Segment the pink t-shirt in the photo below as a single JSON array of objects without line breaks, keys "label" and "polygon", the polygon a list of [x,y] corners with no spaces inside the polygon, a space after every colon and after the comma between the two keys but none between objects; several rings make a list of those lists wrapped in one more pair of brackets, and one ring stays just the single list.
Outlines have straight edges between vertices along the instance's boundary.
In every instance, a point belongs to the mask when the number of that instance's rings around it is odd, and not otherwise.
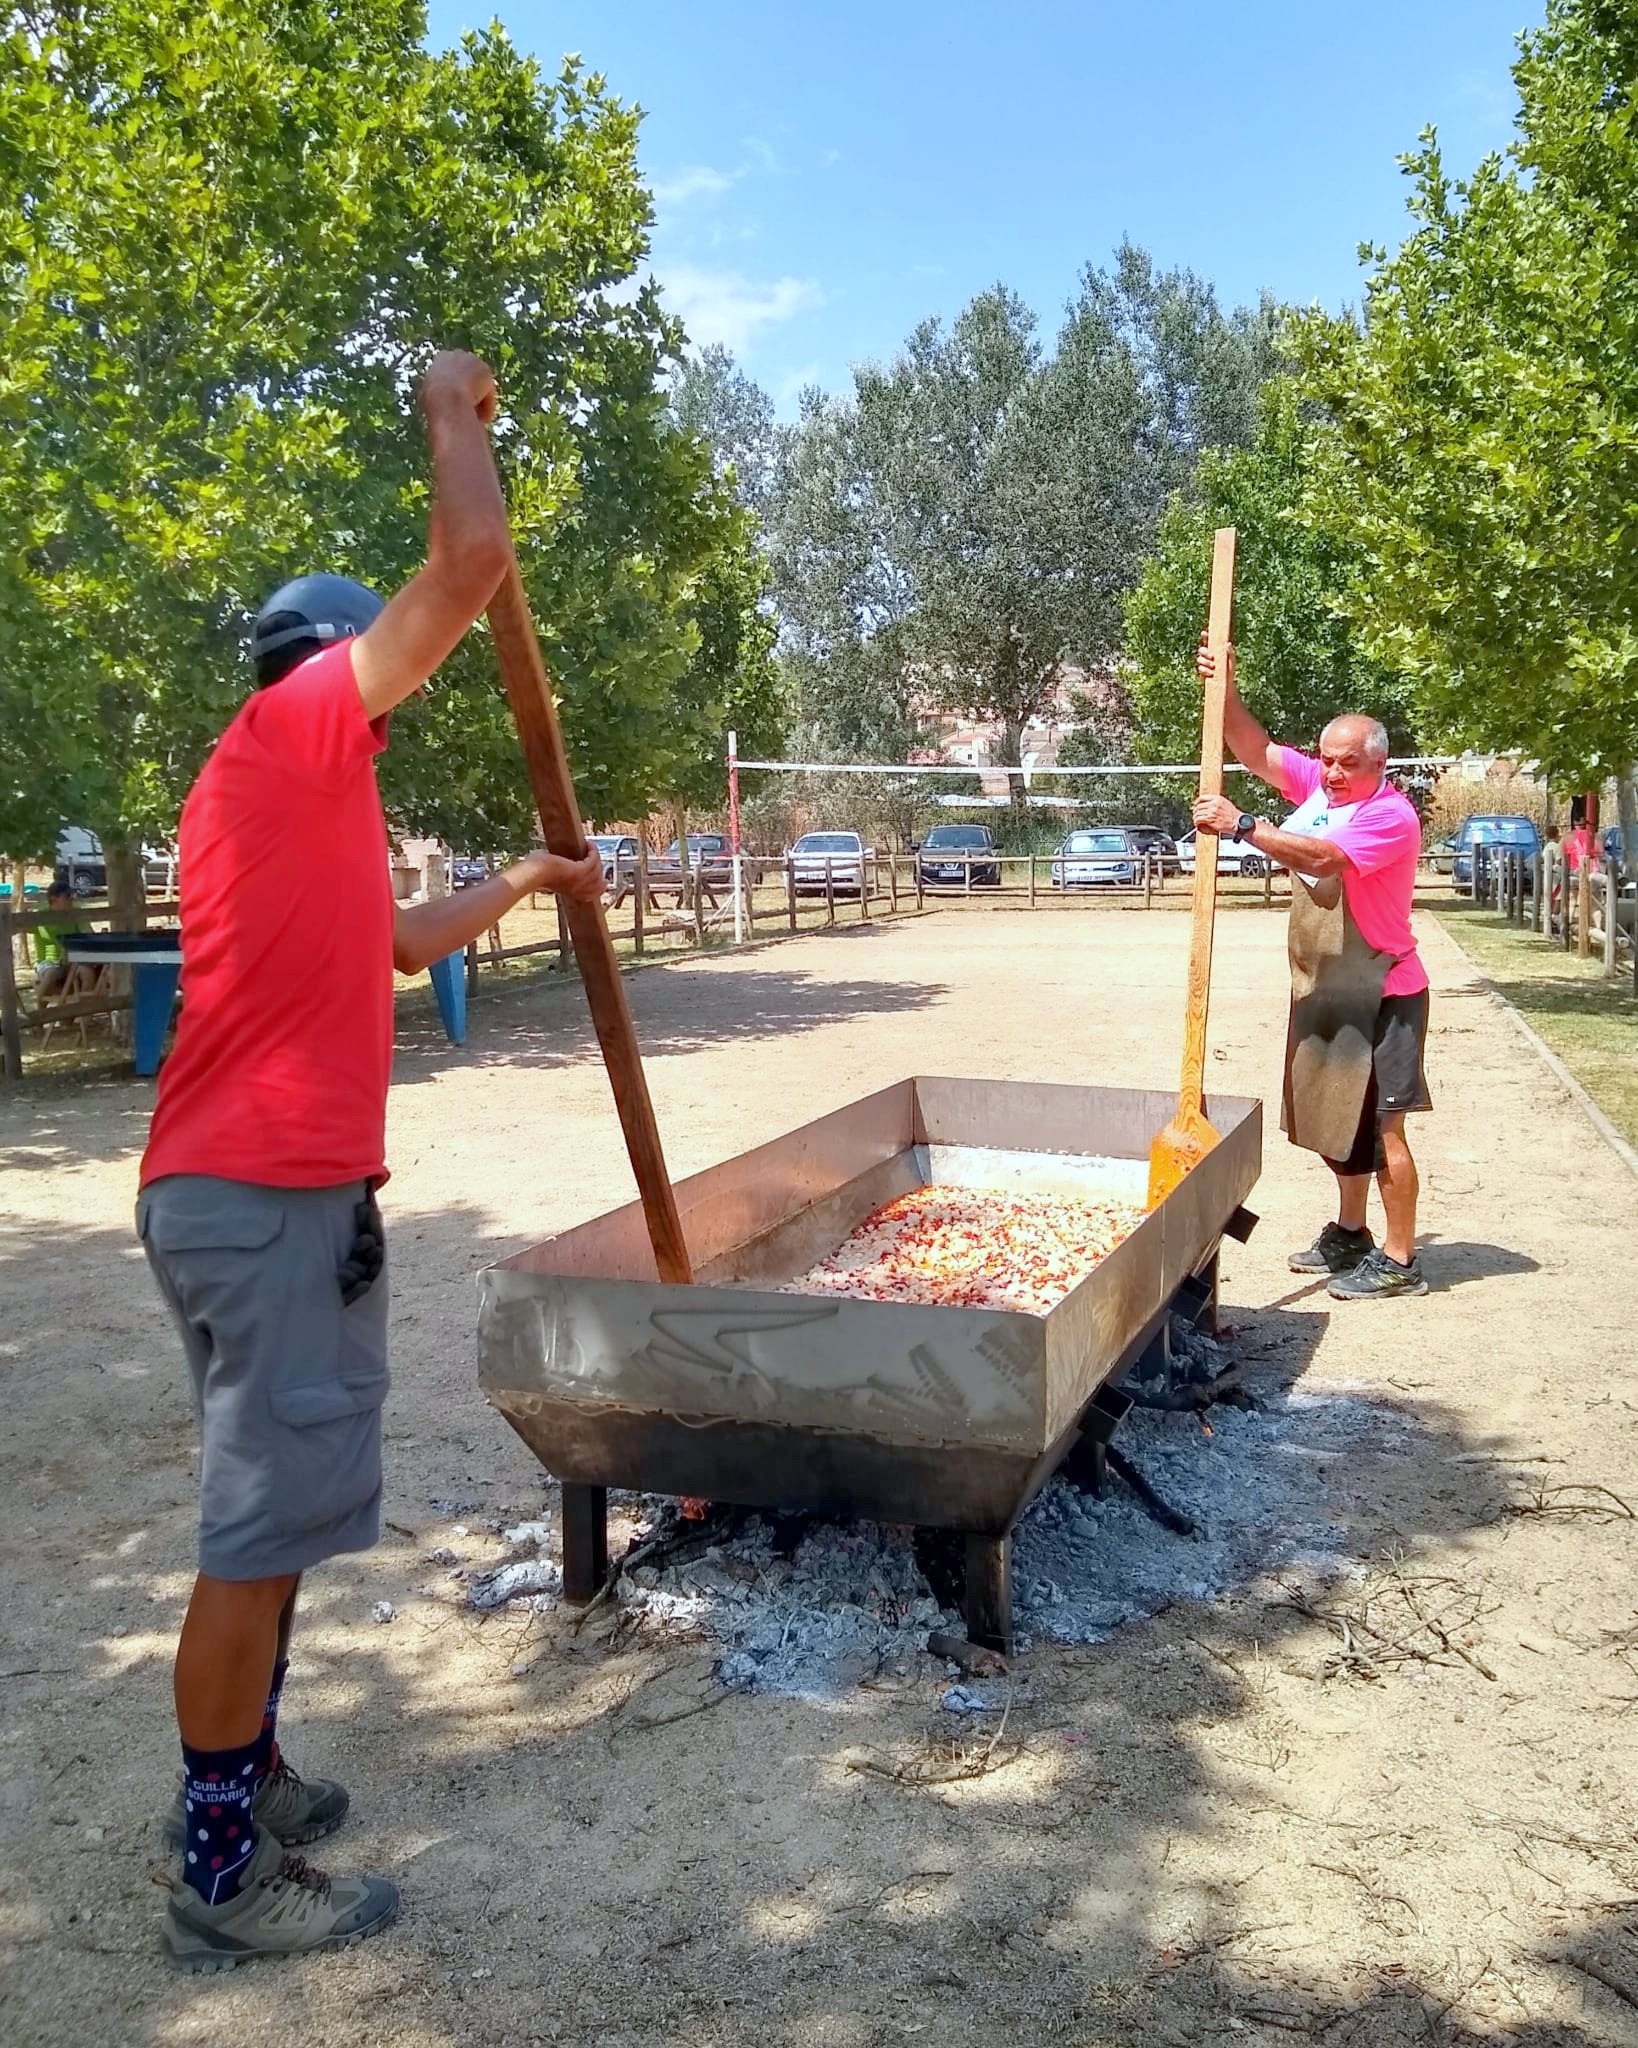
[{"label": "pink t-shirt", "polygon": [[1290,747],[1279,748],[1282,794],[1298,808],[1280,829],[1326,838],[1345,852],[1348,864],[1343,873],[1344,896],[1360,934],[1373,949],[1396,957],[1382,985],[1384,996],[1413,995],[1430,986],[1418,953],[1410,919],[1421,842],[1421,825],[1412,803],[1385,780],[1371,796],[1353,804],[1332,806],[1324,793],[1321,761]]}]

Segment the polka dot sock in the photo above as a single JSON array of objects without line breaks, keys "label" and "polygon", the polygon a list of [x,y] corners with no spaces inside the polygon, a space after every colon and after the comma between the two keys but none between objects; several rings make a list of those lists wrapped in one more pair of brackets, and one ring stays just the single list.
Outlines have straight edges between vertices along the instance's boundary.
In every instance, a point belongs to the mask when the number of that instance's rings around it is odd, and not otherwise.
[{"label": "polka dot sock", "polygon": [[258,1760],[259,1739],[238,1749],[210,1753],[183,1746],[185,1831],[184,1878],[209,1905],[218,1905],[235,1896],[256,1842],[251,1808],[259,1779]]},{"label": "polka dot sock", "polygon": [[275,1664],[270,1691],[264,1714],[261,1732],[256,1745],[256,1760],[258,1781],[272,1769],[277,1754],[276,1727],[283,1685],[288,1667],[288,1660],[281,1659]]}]

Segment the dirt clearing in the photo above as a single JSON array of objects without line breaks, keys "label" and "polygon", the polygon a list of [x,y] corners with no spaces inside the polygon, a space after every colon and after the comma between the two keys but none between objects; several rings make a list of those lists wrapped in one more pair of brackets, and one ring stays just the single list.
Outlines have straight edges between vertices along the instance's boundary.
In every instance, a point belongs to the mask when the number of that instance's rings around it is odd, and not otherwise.
[{"label": "dirt clearing", "polygon": [[[1284,1270],[1325,1214],[1324,1172],[1274,1131],[1284,1010],[1284,920],[1246,913],[1219,929],[1211,1082],[1269,1103],[1257,1236],[1225,1253],[1225,1312],[1254,1388],[1362,1395],[1399,1418],[1379,1440],[1303,1438],[1304,1492],[1318,1474],[1353,1575],[1318,1600],[1254,1580],[1209,1605],[1180,1604],[1091,1648],[1038,1647],[1006,1716],[953,1727],[942,1669],[821,1703],[723,1692],[706,1646],[465,1606],[449,1569],[503,1560],[498,1531],[547,1501],[538,1467],[474,1390],[472,1273],[490,1258],[630,1197],[630,1180],[588,1024],[574,989],[505,989],[476,1003],[464,1052],[445,1045],[430,1014],[407,1021],[390,1111],[394,1363],[384,1544],[309,1580],[281,1731],[295,1764],[347,1779],[355,1817],[317,1860],[390,1871],[406,1888],[402,1926],[360,1950],[201,1981],[170,1978],[157,1957],[159,1823],[173,1777],[168,1662],[191,1570],[193,1442],[180,1359],[129,1232],[136,1162],[152,1094],[144,1083],[39,1083],[0,1102],[5,1443],[0,1448],[0,2034],[7,2046],[508,2048],[597,2041],[604,2048],[844,2048],[1260,2042],[1617,2044],[1638,2040],[1638,1831],[1632,1802],[1638,1658],[1638,1383],[1632,1183],[1428,919],[1436,1112],[1412,1126],[1423,1173],[1428,1300],[1340,1306]],[[1051,918],[947,912],[642,973],[629,984],[673,1171],[685,1173],[913,1071],[1175,1086],[1187,921],[1163,913]]]}]

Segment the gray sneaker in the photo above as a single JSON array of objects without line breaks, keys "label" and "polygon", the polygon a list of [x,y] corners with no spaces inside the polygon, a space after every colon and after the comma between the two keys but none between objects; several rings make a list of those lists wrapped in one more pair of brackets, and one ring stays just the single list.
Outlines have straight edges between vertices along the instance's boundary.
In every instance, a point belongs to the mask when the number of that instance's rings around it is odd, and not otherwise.
[{"label": "gray sneaker", "polygon": [[[259,1788],[253,1806],[253,1820],[286,1847],[301,1846],[323,1838],[340,1827],[350,1807],[350,1794],[339,1782],[323,1779],[305,1780],[279,1756]],[[179,1855],[184,1844],[185,1820],[181,1781],[165,1821],[163,1835],[166,1848]]]},{"label": "gray sneaker", "polygon": [[1311,1246],[1289,1256],[1288,1268],[1295,1273],[1335,1275],[1352,1271],[1374,1248],[1374,1239],[1368,1228],[1349,1230],[1334,1222],[1328,1222]]},{"label": "gray sneaker", "polygon": [[212,1907],[180,1876],[173,1882],[162,1933],[163,1950],[172,1968],[191,1973],[216,1972],[261,1958],[289,1956],[351,1946],[387,1929],[398,1916],[401,1901],[395,1884],[378,1877],[332,1879],[286,1851],[271,1833],[258,1829],[257,1846],[236,1896]]},{"label": "gray sneaker", "polygon": [[1400,1265],[1378,1250],[1373,1250],[1350,1271],[1337,1276],[1330,1284],[1327,1294],[1339,1300],[1375,1299],[1402,1296],[1425,1296],[1429,1290],[1420,1262],[1415,1256],[1408,1265]]}]

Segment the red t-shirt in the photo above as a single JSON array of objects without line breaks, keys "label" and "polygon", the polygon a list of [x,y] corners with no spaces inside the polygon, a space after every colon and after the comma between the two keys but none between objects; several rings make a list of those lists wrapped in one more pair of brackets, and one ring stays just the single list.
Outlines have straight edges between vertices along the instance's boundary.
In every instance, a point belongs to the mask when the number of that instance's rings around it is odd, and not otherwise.
[{"label": "red t-shirt", "polygon": [[386,720],[368,721],[354,679],[350,639],[326,649],[247,701],[217,744],[186,799],[179,827],[183,1005],[174,1050],[164,1066],[141,1176],[143,1186],[166,1174],[202,1174],[280,1187],[326,1187],[384,1174],[385,1109],[393,1048],[392,898],[386,832],[373,765],[386,743]]}]

